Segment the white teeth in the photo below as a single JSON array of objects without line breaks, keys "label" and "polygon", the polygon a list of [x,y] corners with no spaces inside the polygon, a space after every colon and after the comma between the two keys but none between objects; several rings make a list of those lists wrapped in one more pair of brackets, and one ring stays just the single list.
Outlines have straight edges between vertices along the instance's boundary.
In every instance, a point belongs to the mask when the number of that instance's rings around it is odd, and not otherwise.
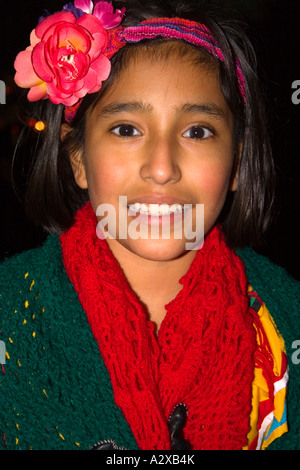
[{"label": "white teeth", "polygon": [[151,215],[155,216],[166,215],[173,213],[182,213],[184,210],[184,206],[180,204],[175,204],[169,205],[165,203],[163,204],[155,204],[135,203],[129,205],[129,209],[133,212],[142,214],[147,215]]},{"label": "white teeth", "polygon": [[160,212],[162,215],[170,213],[170,208],[168,204],[161,204],[159,208]]},{"label": "white teeth", "polygon": [[148,208],[149,207],[145,204],[137,204],[140,206],[138,210],[137,211],[141,210],[143,212],[147,212]]},{"label": "white teeth", "polygon": [[156,216],[160,215],[159,206],[158,204],[149,204],[149,212],[151,215],[155,215]]}]

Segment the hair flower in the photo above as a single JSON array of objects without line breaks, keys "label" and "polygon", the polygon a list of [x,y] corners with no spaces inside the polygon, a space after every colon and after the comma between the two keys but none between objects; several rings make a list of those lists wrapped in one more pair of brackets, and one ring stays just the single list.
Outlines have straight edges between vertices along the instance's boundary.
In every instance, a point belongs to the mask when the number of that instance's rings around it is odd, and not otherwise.
[{"label": "hair flower", "polygon": [[111,67],[110,60],[104,55],[108,42],[108,34],[106,30],[120,24],[125,11],[117,10],[114,14],[112,5],[104,2],[85,0],[75,0],[75,6],[71,3],[65,5],[62,11],[44,18],[32,32],[30,38],[30,46],[17,55],[14,66],[16,70],[15,81],[21,88],[30,88],[28,95],[28,101],[35,101],[48,98],[55,104],[63,104],[71,107],[87,94],[99,91],[103,81],[108,78]]},{"label": "hair flower", "polygon": [[125,13],[125,8],[122,8],[122,10],[116,9],[116,12],[113,11],[113,7],[111,3],[99,0],[94,0],[94,2],[91,0],[75,0],[74,4],[76,8],[78,8],[87,13],[91,13],[99,19],[105,29],[110,29],[115,27],[120,24]]}]

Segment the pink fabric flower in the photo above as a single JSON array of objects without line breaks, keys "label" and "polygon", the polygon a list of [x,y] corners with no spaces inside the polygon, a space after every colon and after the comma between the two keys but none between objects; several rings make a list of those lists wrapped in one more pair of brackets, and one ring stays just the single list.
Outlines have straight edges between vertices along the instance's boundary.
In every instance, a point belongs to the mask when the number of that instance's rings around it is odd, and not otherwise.
[{"label": "pink fabric flower", "polygon": [[105,29],[110,29],[115,27],[120,24],[125,13],[125,8],[122,8],[122,10],[117,9],[114,13],[112,4],[104,1],[94,0],[94,2],[91,0],[75,0],[74,4],[76,8],[80,9],[86,13],[91,13],[99,19]]},{"label": "pink fabric flower", "polygon": [[[108,35],[102,24],[95,15],[85,14],[76,19],[71,11],[61,11],[45,18],[31,33],[31,44],[26,50],[19,53],[15,61],[15,67],[16,71],[15,80],[18,85],[24,88],[30,88],[28,95],[29,102],[47,98],[56,104],[62,103],[66,106],[72,106],[88,93],[97,92],[101,87],[102,81],[107,79],[111,68],[110,61],[103,54],[108,42]],[[82,3],[89,4],[84,0],[78,0],[77,4]]]}]

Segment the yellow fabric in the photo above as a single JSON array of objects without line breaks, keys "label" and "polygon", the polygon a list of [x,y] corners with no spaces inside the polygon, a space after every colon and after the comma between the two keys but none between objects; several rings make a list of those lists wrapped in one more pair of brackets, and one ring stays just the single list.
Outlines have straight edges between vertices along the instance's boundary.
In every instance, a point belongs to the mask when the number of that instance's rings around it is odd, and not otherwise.
[{"label": "yellow fabric", "polygon": [[[264,330],[271,348],[274,364],[273,370],[275,375],[278,379],[275,383],[274,390],[269,391],[267,383],[260,368],[256,367],[253,385],[252,406],[252,410],[250,418],[250,430],[248,434],[248,444],[243,450],[247,450],[258,436],[258,442],[254,448],[264,450],[277,438],[283,435],[288,429],[285,417],[286,412],[285,407],[286,398],[287,370],[283,378],[279,378],[282,371],[282,355],[285,354],[285,346],[284,341],[277,328],[265,304],[262,304],[257,314]],[[275,393],[274,404],[274,410],[265,416],[262,414],[264,410],[264,402],[269,399],[270,393]],[[264,420],[259,430],[258,428],[258,421],[261,416]],[[250,296],[253,291],[250,286],[249,291]],[[257,335],[258,343],[260,337]]]}]

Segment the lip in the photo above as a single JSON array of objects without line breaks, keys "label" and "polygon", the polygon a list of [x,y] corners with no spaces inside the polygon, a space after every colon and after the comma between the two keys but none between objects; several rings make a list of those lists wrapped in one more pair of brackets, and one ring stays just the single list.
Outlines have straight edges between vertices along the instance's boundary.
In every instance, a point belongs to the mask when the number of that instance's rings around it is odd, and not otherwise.
[{"label": "lip", "polygon": [[128,206],[135,203],[138,203],[143,204],[141,203],[150,204],[166,204],[170,205],[175,204],[179,204],[183,206],[186,204],[191,204],[189,201],[181,199],[177,197],[168,195],[154,194],[145,194],[147,195],[140,196],[134,197],[136,198],[131,198],[128,202]]},{"label": "lip", "polygon": [[149,225],[153,226],[162,226],[172,227],[177,230],[179,227],[177,227],[178,222],[182,231],[182,221],[184,217],[184,212],[173,212],[166,214],[148,214],[141,212],[136,212],[131,210],[130,206],[136,203],[150,205],[159,205],[166,204],[170,206],[178,204],[184,208],[188,205],[190,211],[192,204],[187,202],[187,201],[174,196],[167,195],[155,194],[152,193],[130,199],[128,203],[128,215],[132,218],[138,218],[141,224],[149,227]]},{"label": "lip", "polygon": [[182,227],[182,221],[184,216],[184,212],[180,212],[165,214],[155,215],[151,214],[147,214],[139,212],[132,212],[130,208],[128,210],[128,215],[133,219],[138,219],[139,223],[144,226],[150,227],[151,226],[155,227],[156,226],[162,226],[160,227],[166,226],[170,227],[176,224],[180,223],[180,230]]}]

